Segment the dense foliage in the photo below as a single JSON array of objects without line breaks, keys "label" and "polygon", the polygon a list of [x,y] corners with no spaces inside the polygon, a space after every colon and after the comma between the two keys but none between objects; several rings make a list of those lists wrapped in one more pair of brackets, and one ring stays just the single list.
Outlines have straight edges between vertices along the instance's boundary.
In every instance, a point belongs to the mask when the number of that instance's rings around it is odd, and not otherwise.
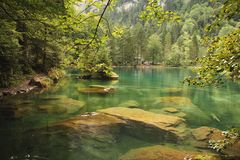
[{"label": "dense foliage", "polygon": [[59,16],[64,15],[65,10],[64,9],[63,4],[57,1],[45,2],[36,2],[20,0],[13,0],[11,1],[0,1],[0,18],[1,16],[0,25],[1,29],[0,30],[1,34],[0,43],[0,86],[6,86],[11,85],[14,80],[21,75],[26,74],[30,74],[34,70],[40,71],[47,70],[58,65],[60,60],[60,55],[59,53],[60,47],[56,45],[58,37],[55,28],[51,22]]},{"label": "dense foliage", "polygon": [[[0,87],[6,87],[14,84],[17,80],[22,79],[27,75],[37,73],[46,73],[53,68],[60,68],[64,66],[78,67],[78,69],[85,70],[93,67],[97,64],[105,63],[104,56],[108,54],[106,47],[107,36],[105,35],[108,31],[105,26],[105,23],[101,21],[103,10],[110,4],[100,1],[89,1],[83,2],[80,0],[64,0],[42,1],[20,0],[13,0],[9,1],[5,0],[0,0],[0,32],[1,36],[0,41]],[[109,61],[107,60],[106,64],[110,67]]]},{"label": "dense foliage", "polygon": [[[218,35],[210,34],[207,38],[206,42],[208,45],[208,51],[207,49],[208,54],[204,57],[197,60],[201,65],[196,71],[197,75],[193,77],[190,77],[185,80],[188,84],[192,84],[201,86],[210,85],[218,85],[224,82],[225,79],[228,78],[234,81],[238,81],[240,78],[240,27],[239,23],[240,17],[240,1],[236,0],[228,0],[221,6],[220,10],[216,13],[216,17],[211,25],[206,27],[207,33],[216,33],[216,30],[219,30]],[[231,24],[234,21],[238,22],[234,27],[225,22],[230,20]],[[222,26],[220,30],[219,29]]]},{"label": "dense foliage", "polygon": [[75,67],[83,72],[87,74],[103,73],[107,74],[112,70],[111,65],[124,65],[157,64],[175,66],[186,66],[199,64],[196,77],[190,77],[185,80],[190,84],[204,85],[213,84],[217,84],[222,81],[222,78],[227,76],[234,80],[239,80],[239,1],[235,0],[228,0],[224,3],[219,0],[193,0],[189,1],[183,0],[170,1],[164,0],[144,0],[134,1],[126,0],[120,1],[110,0],[102,1],[98,0],[94,1],[68,0],[39,1],[23,0],[0,0],[0,18],[0,87],[6,87],[14,84],[16,80],[24,78],[26,75],[33,74],[40,72],[47,73],[53,68],[70,67]]},{"label": "dense foliage", "polygon": [[[122,29],[121,35],[118,37],[111,37],[110,50],[114,66],[115,65],[133,65],[145,63],[146,64],[160,64],[174,66],[187,66],[196,64],[196,58],[205,56],[209,54],[208,49],[210,42],[206,42],[206,37],[210,37],[216,35],[225,36],[239,27],[238,18],[223,18],[216,29],[209,32],[205,31],[206,26],[216,21],[216,17],[214,15],[218,13],[222,6],[221,1],[196,0],[190,1],[179,0],[177,1],[146,1],[142,0],[137,2],[125,0],[126,1],[119,1],[114,9],[108,15],[111,22],[116,26]],[[152,38],[153,35],[160,37],[158,38]],[[152,48],[154,43],[158,47]],[[212,50],[216,50],[213,47]]]},{"label": "dense foliage", "polygon": [[[192,61],[194,61],[196,57],[203,55],[205,52],[205,46],[199,45],[204,35],[203,31],[203,27],[211,18],[211,14],[214,10],[207,2],[202,4],[199,2],[191,3],[187,9],[185,3],[162,1],[157,3],[157,1],[147,1],[142,0],[138,2],[124,1],[118,2],[116,9],[109,14],[111,22],[123,28],[122,34],[119,38],[113,37],[111,43],[111,54],[113,58],[113,63],[116,65],[132,65],[145,63],[148,64],[165,64],[175,66],[179,66],[190,65]],[[153,53],[152,47],[148,47],[155,43],[157,47]],[[203,11],[209,10],[207,14],[202,15],[202,8],[207,8]],[[152,35],[156,35],[160,38],[153,38]],[[176,6],[172,4],[177,4]],[[125,44],[121,42],[126,42]]]}]

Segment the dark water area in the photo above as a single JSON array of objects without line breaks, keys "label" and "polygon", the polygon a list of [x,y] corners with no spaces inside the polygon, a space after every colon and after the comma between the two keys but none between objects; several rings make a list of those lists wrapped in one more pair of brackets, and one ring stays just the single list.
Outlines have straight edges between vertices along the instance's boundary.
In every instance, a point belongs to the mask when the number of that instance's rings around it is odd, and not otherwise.
[{"label": "dark water area", "polygon": [[[40,93],[39,92],[25,95],[21,95],[14,97],[10,97],[0,102],[0,160],[10,159],[25,160],[29,159],[44,160],[116,160],[123,154],[130,150],[135,148],[157,144],[175,146],[178,144],[155,141],[145,135],[135,136],[129,133],[125,130],[121,130],[114,140],[110,139],[101,141],[91,138],[86,139],[80,138],[78,134],[74,133],[60,134],[51,128],[51,124],[71,118],[78,115],[96,111],[102,109],[112,107],[129,107],[134,106],[153,113],[161,113],[163,107],[174,107],[180,110],[185,114],[186,124],[189,128],[196,128],[202,126],[214,127],[223,130],[233,127],[240,127],[240,85],[232,82],[228,82],[223,86],[218,88],[212,87],[200,88],[189,86],[185,86],[181,82],[186,76],[190,75],[190,70],[182,68],[116,68],[115,71],[120,76],[119,80],[115,81],[83,80],[77,80],[75,74],[69,74],[55,86]],[[116,89],[116,93],[106,94],[84,94],[78,91],[90,85],[101,85],[111,87]],[[171,97],[174,102],[181,97],[181,103],[173,106],[160,102],[158,97]],[[46,111],[49,106],[52,109]],[[192,146],[182,146],[187,148]],[[77,105],[75,100],[79,101]]]}]

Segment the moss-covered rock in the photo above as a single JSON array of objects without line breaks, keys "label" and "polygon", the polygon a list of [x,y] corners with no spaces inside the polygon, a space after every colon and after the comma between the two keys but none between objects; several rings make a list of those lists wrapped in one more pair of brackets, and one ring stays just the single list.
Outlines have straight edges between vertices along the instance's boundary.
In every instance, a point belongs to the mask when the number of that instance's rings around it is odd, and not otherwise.
[{"label": "moss-covered rock", "polygon": [[60,79],[60,78],[64,77],[65,73],[63,70],[56,68],[52,68],[48,73],[48,77],[52,79],[54,83],[57,83]]},{"label": "moss-covered rock", "polygon": [[48,105],[44,104],[42,105],[38,105],[37,107],[40,111],[52,114],[56,114],[54,113],[58,114],[65,113],[67,112],[67,107],[61,107],[57,105]]},{"label": "moss-covered rock", "polygon": [[101,85],[89,85],[90,88],[97,88],[102,89],[109,88],[109,87]]},{"label": "moss-covered rock", "polygon": [[[216,128],[206,127],[208,126],[203,126],[192,130],[193,139],[191,142],[192,145],[199,148],[209,148],[210,144],[209,145],[209,141],[217,141],[224,140],[225,138],[225,137],[222,133],[222,131]],[[236,142],[231,145],[226,146],[226,147],[227,148],[223,149],[223,153],[231,157],[233,157],[236,159],[240,158],[240,152],[239,154],[240,148],[240,142],[238,139]]]},{"label": "moss-covered rock", "polygon": [[192,130],[192,134],[196,140],[201,141],[207,140],[207,141],[211,139],[214,140],[221,139],[223,138],[222,133],[219,129],[207,127],[208,126],[203,126]]},{"label": "moss-covered rock", "polygon": [[44,103],[40,105],[37,107],[40,111],[48,113],[56,114],[65,113],[70,113],[68,114],[74,113],[79,111],[85,106],[85,102],[80,101],[72,99],[72,98],[63,97],[59,99],[54,99],[54,97],[52,97],[53,99],[49,98],[46,104]]},{"label": "moss-covered rock", "polygon": [[180,111],[173,107],[165,107],[167,108],[163,108],[164,113],[165,112],[174,113],[178,113]]},{"label": "moss-covered rock", "polygon": [[133,100],[129,100],[127,101],[122,103],[117,106],[122,107],[135,108],[140,108],[140,105],[137,101]]},{"label": "moss-covered rock", "polygon": [[159,97],[155,98],[154,103],[154,104],[158,104],[164,106],[171,106],[169,107],[174,106],[191,106],[193,105],[192,101],[188,98],[187,97],[175,96],[168,96],[164,97]]},{"label": "moss-covered rock", "polygon": [[116,73],[112,71],[108,76],[106,76],[107,79],[112,80],[118,80],[119,79],[119,75]]},{"label": "moss-covered rock", "polygon": [[175,96],[166,96],[162,97],[157,97],[153,99],[153,106],[158,108],[167,107],[173,107],[180,111],[186,114],[185,118],[190,121],[194,121],[194,123],[199,123],[199,120],[197,119],[201,119],[201,123],[207,123],[211,121],[211,117],[210,117],[204,112],[199,107],[192,103],[191,99],[187,98],[189,97]]},{"label": "moss-covered rock", "polygon": [[172,110],[170,111],[172,112],[168,112],[171,110],[166,109],[168,110],[165,109],[168,108],[175,108],[173,107],[166,107],[166,108],[158,109],[150,109],[149,111],[154,113],[163,114],[171,115],[176,116],[182,118],[186,118],[186,116],[187,114],[183,112],[181,112],[177,109]]},{"label": "moss-covered rock", "polygon": [[81,149],[81,152],[88,155],[88,159],[103,159],[101,160],[109,159],[113,159],[112,155],[107,153],[112,152],[112,147],[118,139],[120,132],[122,126],[126,124],[126,122],[116,117],[104,114],[92,112],[77,116],[71,119],[67,120],[54,124],[48,128],[48,133],[52,132],[57,133],[61,135],[67,135],[67,137],[72,137],[70,138],[75,140],[70,142],[72,146],[76,146],[79,149]]},{"label": "moss-covered rock", "polygon": [[165,88],[161,89],[162,94],[163,93],[172,94],[176,94],[185,93],[186,91],[182,88]]},{"label": "moss-covered rock", "polygon": [[53,83],[53,80],[47,77],[48,76],[40,75],[42,76],[37,76],[31,79],[29,83],[29,85],[36,86],[40,88],[46,88],[50,87]]},{"label": "moss-covered rock", "polygon": [[219,160],[222,159],[218,156],[212,153],[207,153],[195,151],[185,150],[177,148],[172,148],[164,146],[158,145],[155,146],[145,147],[131,150],[124,155],[119,158],[119,160],[191,160]]},{"label": "moss-covered rock", "polygon": [[31,101],[23,101],[17,100],[13,101],[12,99],[5,99],[5,100],[1,102],[0,109],[0,117],[4,118],[5,119],[16,119],[21,118],[25,116],[31,112],[32,112],[32,105]]},{"label": "moss-covered rock", "polygon": [[91,79],[95,79],[110,80],[118,80],[119,76],[119,75],[112,71],[108,72],[110,73],[99,72],[93,73],[90,77]]},{"label": "moss-covered rock", "polygon": [[96,85],[92,86],[94,85],[91,86],[87,88],[80,88],[77,90],[81,93],[88,94],[104,94],[115,93],[116,89],[115,88],[100,86],[94,86]]},{"label": "moss-covered rock", "polygon": [[76,79],[92,79],[107,80],[117,80],[119,79],[119,75],[116,73],[112,71],[107,72],[109,73],[102,72],[86,73],[81,75]]},{"label": "moss-covered rock", "polygon": [[138,134],[137,130],[141,131],[141,135],[144,134],[149,135],[147,136],[152,137],[156,140],[171,141],[177,141],[182,139],[186,134],[186,130],[184,122],[184,119],[174,116],[167,115],[161,114],[157,114],[139,109],[135,108],[113,107],[114,108],[110,108],[99,110],[98,111],[98,112],[106,114],[117,117],[124,120],[128,122],[127,129],[130,133]]}]

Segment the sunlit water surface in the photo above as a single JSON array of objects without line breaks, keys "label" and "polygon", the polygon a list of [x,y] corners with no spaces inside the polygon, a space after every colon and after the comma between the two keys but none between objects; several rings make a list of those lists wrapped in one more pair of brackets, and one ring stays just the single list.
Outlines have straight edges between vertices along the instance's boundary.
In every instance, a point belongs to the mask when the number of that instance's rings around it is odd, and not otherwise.
[{"label": "sunlit water surface", "polygon": [[[37,93],[13,97],[6,103],[1,102],[0,107],[5,107],[13,103],[19,104],[28,111],[27,114],[22,114],[26,112],[17,113],[16,118],[9,118],[9,115],[4,112],[0,114],[0,160],[11,159],[68,160],[117,160],[123,154],[131,149],[156,144],[161,144],[162,142],[153,141],[143,135],[139,137],[135,137],[122,130],[115,142],[100,142],[94,139],[89,139],[85,142],[80,142],[76,135],[67,136],[48,131],[48,128],[52,123],[67,119],[86,112],[93,112],[100,109],[118,106],[125,102],[136,101],[139,107],[147,111],[156,112],[163,107],[155,102],[156,98],[164,96],[170,96],[185,97],[189,98],[192,102],[201,112],[194,115],[187,115],[186,122],[189,128],[195,128],[201,126],[208,126],[223,129],[240,126],[240,86],[230,82],[219,88],[210,87],[206,88],[199,88],[183,86],[181,81],[191,73],[188,69],[170,68],[118,68],[114,70],[120,75],[119,81],[77,80],[75,74],[70,74],[56,86],[42,93]],[[47,97],[62,96],[85,102],[85,107],[79,111],[67,113],[51,113],[43,112],[36,107],[42,104],[47,105],[55,105],[54,100],[47,100]],[[81,94],[78,90],[91,85],[101,85],[110,86],[116,88],[116,93],[104,95],[94,94]],[[176,144],[164,144],[173,146]],[[178,91],[174,92],[177,88]]]}]

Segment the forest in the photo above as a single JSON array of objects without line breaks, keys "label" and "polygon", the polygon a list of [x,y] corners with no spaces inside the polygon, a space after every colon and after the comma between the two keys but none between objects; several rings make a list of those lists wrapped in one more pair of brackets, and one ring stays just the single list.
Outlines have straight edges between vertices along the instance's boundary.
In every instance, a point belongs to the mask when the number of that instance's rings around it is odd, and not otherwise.
[{"label": "forest", "polygon": [[50,0],[0,0],[0,139],[4,139],[0,148],[4,148],[0,153],[0,159],[18,160],[23,159],[39,160],[43,159],[56,160],[68,159],[111,160],[191,160],[238,160],[240,147],[240,84],[240,0]]},{"label": "forest", "polygon": [[[207,55],[213,53],[219,49],[219,53],[213,54],[217,57],[206,58],[198,61],[207,61],[198,63],[208,67],[210,76],[202,75],[201,83],[208,83],[208,81],[219,82],[219,77],[226,74],[225,71],[231,74],[232,79],[239,79],[239,48],[230,46],[239,46],[239,3],[236,1],[226,1],[224,8],[222,1],[201,1],[197,0],[187,1],[160,1],[162,9],[149,5],[150,10],[144,10],[147,2],[143,0],[139,1],[116,1],[111,5],[96,1],[92,2],[70,1],[35,2],[22,0],[19,1],[1,2],[1,37],[0,42],[1,46],[0,87],[7,87],[16,84],[27,76],[36,73],[46,73],[53,69],[72,67],[77,68],[83,72],[96,72],[100,70],[110,71],[112,66],[134,66],[144,64],[152,65],[183,66],[195,66],[197,62],[196,59]],[[214,63],[215,60],[223,61],[227,62]],[[218,70],[220,73],[210,73],[214,70]],[[151,7],[157,9],[150,13]],[[222,47],[221,43],[231,45]],[[154,16],[158,12],[160,17]],[[146,17],[151,14],[152,18]],[[102,11],[101,8],[107,9]],[[212,64],[210,68],[208,64]]]}]

